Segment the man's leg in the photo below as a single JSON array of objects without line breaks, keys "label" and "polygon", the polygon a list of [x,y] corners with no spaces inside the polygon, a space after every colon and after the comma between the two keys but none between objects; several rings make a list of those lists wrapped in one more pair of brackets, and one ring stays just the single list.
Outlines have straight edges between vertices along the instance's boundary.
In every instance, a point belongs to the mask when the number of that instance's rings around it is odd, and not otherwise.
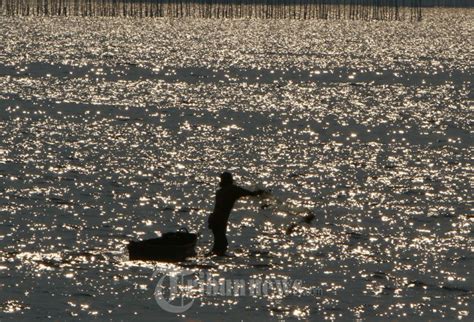
[{"label": "man's leg", "polygon": [[214,237],[214,245],[212,251],[212,253],[214,253],[220,256],[224,256],[227,249],[228,244],[226,236],[226,228],[225,226],[223,227],[214,227],[212,230]]}]

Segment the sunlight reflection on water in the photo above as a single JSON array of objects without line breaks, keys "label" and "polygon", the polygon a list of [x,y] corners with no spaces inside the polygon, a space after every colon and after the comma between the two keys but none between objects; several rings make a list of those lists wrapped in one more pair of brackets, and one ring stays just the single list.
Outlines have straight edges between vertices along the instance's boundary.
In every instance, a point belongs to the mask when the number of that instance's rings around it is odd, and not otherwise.
[{"label": "sunlight reflection on water", "polygon": [[284,233],[293,217],[261,209],[259,201],[241,200],[231,218],[229,238],[235,259],[195,259],[186,264],[192,269],[209,271],[222,278],[276,276],[303,280],[305,287],[322,287],[323,297],[243,298],[202,297],[183,317],[206,321],[223,311],[235,318],[353,319],[364,318],[414,319],[465,318],[472,306],[472,216],[470,212],[472,120],[469,109],[472,58],[467,44],[472,11],[433,14],[419,25],[406,22],[288,21],[155,20],[149,19],[1,18],[0,49],[0,200],[2,249],[0,255],[0,318],[93,317],[115,318],[152,317],[163,313],[153,300],[154,281],[150,278],[155,268],[174,265],[127,261],[125,246],[129,239],[142,239],[185,226],[200,233],[199,252],[207,251],[211,240],[204,221],[211,210],[219,173],[225,168],[235,172],[238,182],[248,187],[263,186],[297,206],[313,208],[318,215],[311,225],[298,225],[290,236]]}]

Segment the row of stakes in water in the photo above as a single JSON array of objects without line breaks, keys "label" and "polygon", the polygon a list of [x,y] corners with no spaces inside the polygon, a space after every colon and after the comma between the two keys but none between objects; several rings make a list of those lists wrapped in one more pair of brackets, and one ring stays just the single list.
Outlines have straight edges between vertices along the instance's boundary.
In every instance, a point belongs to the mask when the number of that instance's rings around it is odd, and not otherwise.
[{"label": "row of stakes in water", "polygon": [[47,16],[99,16],[150,17],[162,17],[181,18],[185,17],[202,18],[213,18],[246,19],[250,18],[265,19],[337,19],[360,20],[386,20],[390,21],[403,20],[422,20],[422,0],[217,0],[79,0],[0,0],[0,14],[4,15]]}]

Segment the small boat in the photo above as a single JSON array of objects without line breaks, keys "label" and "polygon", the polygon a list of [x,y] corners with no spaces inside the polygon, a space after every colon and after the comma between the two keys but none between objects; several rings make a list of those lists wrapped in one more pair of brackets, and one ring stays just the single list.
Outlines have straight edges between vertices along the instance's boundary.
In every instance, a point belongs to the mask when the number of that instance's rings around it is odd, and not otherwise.
[{"label": "small boat", "polygon": [[140,241],[130,241],[127,247],[129,252],[129,260],[150,260],[170,262],[181,261],[185,259],[196,255],[195,248],[197,240],[197,234],[189,233],[186,229],[182,229],[177,232],[169,232],[162,235],[161,237],[157,238]]}]

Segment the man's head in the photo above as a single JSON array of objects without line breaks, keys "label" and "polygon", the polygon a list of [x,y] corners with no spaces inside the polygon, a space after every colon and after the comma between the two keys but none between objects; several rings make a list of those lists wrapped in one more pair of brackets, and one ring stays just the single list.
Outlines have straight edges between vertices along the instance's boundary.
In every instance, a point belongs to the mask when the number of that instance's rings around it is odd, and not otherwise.
[{"label": "man's head", "polygon": [[220,176],[220,180],[221,180],[219,184],[222,187],[226,186],[234,184],[233,183],[233,178],[231,173],[229,172],[223,172]]}]

